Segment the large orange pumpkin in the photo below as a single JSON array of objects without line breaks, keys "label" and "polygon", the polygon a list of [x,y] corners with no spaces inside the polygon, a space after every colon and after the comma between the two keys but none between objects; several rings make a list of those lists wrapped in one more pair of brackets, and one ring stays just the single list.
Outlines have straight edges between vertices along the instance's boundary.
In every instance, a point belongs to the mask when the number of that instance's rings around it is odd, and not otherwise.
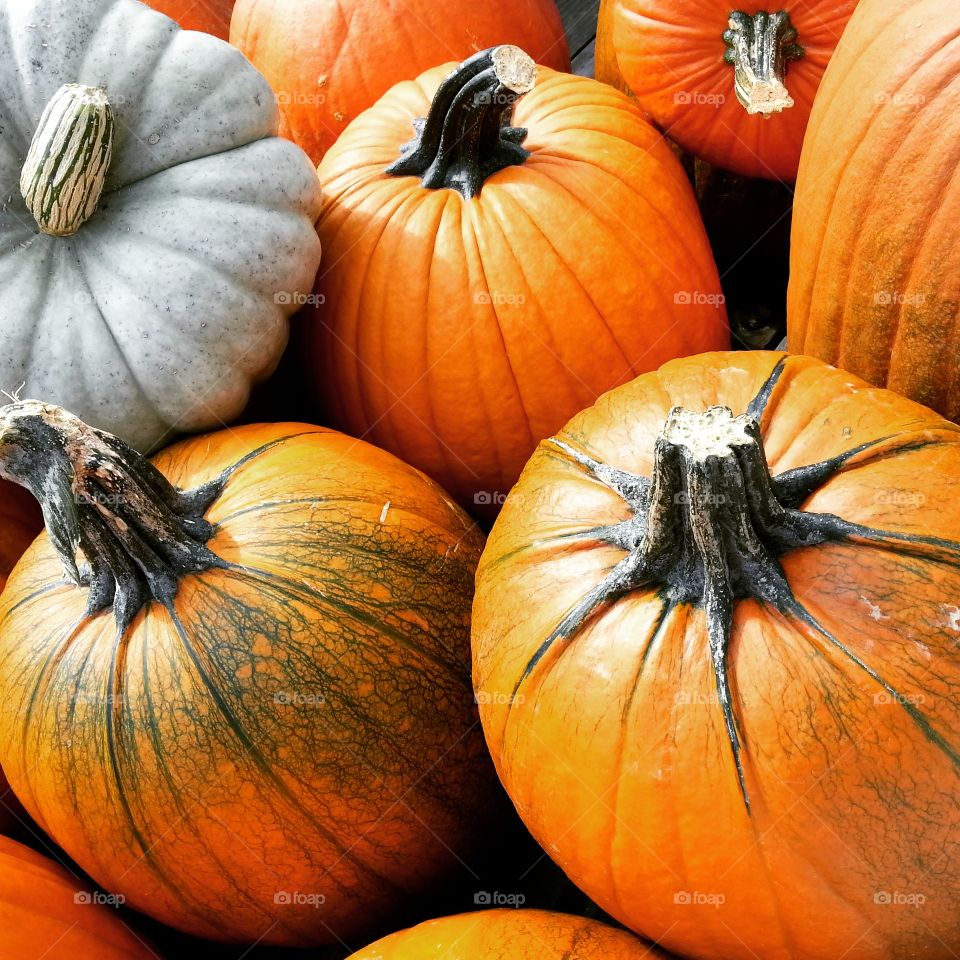
[{"label": "large orange pumpkin", "polygon": [[375,926],[410,896],[420,895],[469,853],[492,793],[469,677],[469,619],[473,575],[483,538],[464,514],[429,480],[384,452],[329,430],[294,424],[244,427],[190,440],[159,455],[155,469],[119,440],[87,427],[59,409],[31,402],[0,410],[0,474],[26,484],[45,500],[50,527],[20,562],[0,603],[0,761],[29,814],[100,884],[164,923],[208,938],[293,944],[344,938]]},{"label": "large orange pumpkin", "polygon": [[175,20],[183,29],[207,32],[224,40],[229,40],[231,16],[235,0],[145,0],[151,7]]},{"label": "large orange pumpkin", "polygon": [[960,863],[960,697],[960,429],[927,409],[810,358],[748,352],[681,359],[606,395],[538,449],[503,508],[480,564],[474,613],[474,672],[484,729],[501,777],[527,826],[574,881],[607,912],[665,948],[699,960],[948,960],[960,951]]},{"label": "large orange pumpkin", "polygon": [[570,70],[569,50],[560,15],[554,0],[448,0],[442,3],[431,0],[237,0],[230,38],[266,77],[278,95],[282,119],[280,132],[300,145],[317,163],[355,117],[372,105],[395,84],[414,77],[437,64],[465,58],[498,42],[523,46],[537,61],[559,70]]},{"label": "large orange pumpkin", "polygon": [[715,165],[747,176],[795,180],[806,126],[822,75],[858,0],[783,0],[772,5],[756,0],[607,0],[598,25],[604,76],[620,74],[642,105],[674,140],[684,148]]},{"label": "large orange pumpkin", "polygon": [[[514,47],[498,47],[398,86],[352,124],[318,168],[326,201],[318,227],[329,267],[318,277],[316,322],[310,331],[317,383],[328,420],[389,450],[428,473],[468,507],[495,508],[538,442],[602,392],[676,356],[726,346],[729,341],[717,272],[689,183],[667,144],[626,96],[596,81],[539,68]],[[518,107],[511,127],[511,105],[532,87]]]},{"label": "large orange pumpkin", "polygon": [[585,918],[544,911],[520,909],[495,909],[433,920],[391,935],[353,955],[349,960],[654,960],[667,955],[627,933]]},{"label": "large orange pumpkin", "polygon": [[874,384],[888,387],[929,406],[953,420],[960,419],[960,185],[954,174],[960,159],[960,114],[956,109],[960,71],[960,5],[932,0],[892,3],[887,0],[862,0],[831,63],[812,115],[797,183],[788,305],[789,348],[841,365]]},{"label": "large orange pumpkin", "polygon": [[107,897],[97,890],[86,888],[64,869],[40,854],[6,837],[0,837],[0,960],[158,960],[158,954],[115,914],[116,898]]}]

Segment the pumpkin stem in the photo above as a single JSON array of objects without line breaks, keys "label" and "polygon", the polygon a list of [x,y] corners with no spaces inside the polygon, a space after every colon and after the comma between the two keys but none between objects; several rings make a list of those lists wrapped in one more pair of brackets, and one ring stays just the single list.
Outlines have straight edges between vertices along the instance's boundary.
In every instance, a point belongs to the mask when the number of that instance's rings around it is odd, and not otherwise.
[{"label": "pumpkin stem", "polygon": [[55,93],[43,112],[21,172],[20,190],[42,233],[54,236],[74,235],[93,214],[101,197],[112,157],[114,126],[114,115],[105,91],[99,88],[77,84],[66,84]]},{"label": "pumpkin stem", "polygon": [[734,87],[737,98],[750,115],[759,114],[766,119],[795,105],[785,86],[786,64],[805,55],[805,49],[795,42],[798,36],[786,10],[773,13],[762,12],[751,15],[734,10],[729,16],[728,28],[722,35],[727,48],[723,59],[734,67]]},{"label": "pumpkin stem", "polygon": [[[175,488],[150,462],[117,437],[91,427],[59,407],[28,400],[0,407],[0,476],[28,489],[41,505],[50,540],[59,555],[71,580],[89,589],[88,616],[111,606],[120,630],[124,631],[138,612],[152,600],[170,605],[183,575],[224,565],[205,545],[216,530],[203,516],[223,490],[224,478],[187,492]],[[83,566],[78,565],[78,553],[83,556]]]},{"label": "pumpkin stem", "polygon": [[484,50],[465,61],[443,81],[435,94],[428,116],[414,121],[415,137],[401,149],[401,157],[385,171],[394,176],[417,175],[424,187],[431,189],[454,188],[467,200],[477,195],[488,177],[509,166],[523,164],[530,154],[521,145],[528,131],[510,125],[515,102],[534,87],[537,69],[533,60],[518,47],[506,45]]}]

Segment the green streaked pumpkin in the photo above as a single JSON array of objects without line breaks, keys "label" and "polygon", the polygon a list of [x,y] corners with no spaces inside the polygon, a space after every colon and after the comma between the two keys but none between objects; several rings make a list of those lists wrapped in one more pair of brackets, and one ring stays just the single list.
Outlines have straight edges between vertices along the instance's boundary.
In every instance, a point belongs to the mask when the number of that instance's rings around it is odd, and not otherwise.
[{"label": "green streaked pumpkin", "polygon": [[207,938],[292,945],[346,938],[381,922],[410,896],[421,895],[466,856],[492,793],[493,777],[476,719],[469,673],[469,620],[474,571],[484,538],[436,485],[383,451],[329,430],[298,424],[249,426],[184,442],[160,455],[154,468],[118,439],[90,428],[58,408],[27,402],[0,409],[0,474],[28,486],[42,501],[48,528],[19,564],[0,603],[0,763],[31,816],[100,884],[164,923]]}]

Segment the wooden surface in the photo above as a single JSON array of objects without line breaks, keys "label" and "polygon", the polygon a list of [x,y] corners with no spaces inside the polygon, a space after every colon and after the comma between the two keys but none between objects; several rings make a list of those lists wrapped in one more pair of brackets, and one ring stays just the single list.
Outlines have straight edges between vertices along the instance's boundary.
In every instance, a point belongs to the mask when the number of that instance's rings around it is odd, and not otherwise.
[{"label": "wooden surface", "polygon": [[593,76],[593,53],[598,12],[600,0],[558,0],[558,4],[567,34],[574,72],[581,75]]}]

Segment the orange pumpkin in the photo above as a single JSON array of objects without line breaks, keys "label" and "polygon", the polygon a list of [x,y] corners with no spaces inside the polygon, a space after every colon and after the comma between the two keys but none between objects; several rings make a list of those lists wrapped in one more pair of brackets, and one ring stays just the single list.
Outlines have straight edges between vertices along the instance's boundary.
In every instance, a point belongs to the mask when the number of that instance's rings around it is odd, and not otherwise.
[{"label": "orange pumpkin", "polygon": [[391,935],[353,955],[349,960],[654,960],[667,955],[627,933],[584,918],[537,910],[495,909],[433,920]]},{"label": "orange pumpkin", "polygon": [[0,602],[0,761],[29,814],[101,885],[167,925],[211,939],[305,944],[355,936],[448,874],[469,852],[493,793],[469,678],[469,618],[473,576],[483,538],[466,516],[429,480],[380,450],[334,432],[299,424],[249,426],[186,441],[160,454],[153,467],[119,440],[88,427],[60,410],[29,401],[0,410],[0,474],[27,484],[45,500],[50,527],[20,562]]},{"label": "orange pumpkin", "polygon": [[555,0],[460,0],[438,4],[435,0],[237,0],[230,38],[266,77],[277,93],[281,110],[281,134],[295,141],[317,163],[350,123],[398,82],[408,80],[439,63],[468,56],[495,43],[514,43],[529,51],[536,60],[558,70],[570,70],[568,43]]},{"label": "orange pumpkin", "polygon": [[886,0],[862,0],[841,41],[812,114],[797,184],[791,250],[791,276],[788,300],[789,348],[836,363],[877,385],[885,386],[933,408],[953,420],[960,420],[960,185],[954,178],[960,142],[960,116],[956,109],[956,81],[960,71],[960,5],[929,0],[893,4]]},{"label": "orange pumpkin", "polygon": [[484,729],[501,778],[530,830],[575,882],[608,913],[665,948],[699,960],[948,960],[960,949],[960,869],[951,853],[960,841],[960,510],[960,429],[927,409],[810,358],[747,351],[679,360],[610,393],[538,448],[494,526],[478,572],[473,631],[475,681]]},{"label": "orange pumpkin", "polygon": [[158,960],[158,954],[115,913],[115,900],[93,889],[86,889],[63,868],[36,852],[5,837],[0,838],[0,960],[146,960]]},{"label": "orange pumpkin", "polygon": [[[717,272],[689,183],[669,147],[625,96],[596,81],[538,68],[515,47],[499,47],[401,84],[354,122],[318,167],[326,202],[318,226],[328,266],[318,277],[316,318],[309,348],[326,417],[339,427],[382,446],[426,472],[467,506],[492,513],[539,441],[606,390],[675,356],[728,345],[729,339]],[[512,127],[509,108],[527,91],[518,104]]]},{"label": "orange pumpkin", "polygon": [[632,97],[632,92],[619,69],[613,37],[613,12],[615,0],[600,0],[596,38],[594,52],[594,78],[610,85]]},{"label": "orange pumpkin", "polygon": [[229,39],[231,16],[235,0],[145,0],[149,6],[175,20],[182,29],[204,31],[225,40]]},{"label": "orange pumpkin", "polygon": [[786,0],[772,6],[756,0],[733,4],[728,0],[608,0],[601,14],[598,43],[604,56],[600,64],[609,74],[612,60],[641,105],[678,144],[712,164],[747,176],[795,180],[805,130],[822,75],[858,0]]}]

